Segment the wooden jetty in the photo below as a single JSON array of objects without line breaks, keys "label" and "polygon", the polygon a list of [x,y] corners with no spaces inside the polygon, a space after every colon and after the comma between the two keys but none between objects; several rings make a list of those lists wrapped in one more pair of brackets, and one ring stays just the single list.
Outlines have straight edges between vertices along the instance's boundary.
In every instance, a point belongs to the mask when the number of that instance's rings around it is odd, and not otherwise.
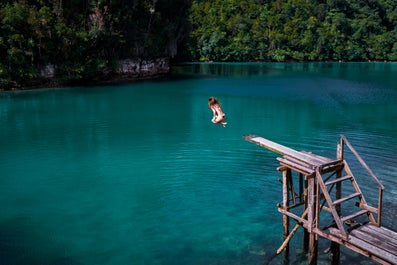
[{"label": "wooden jetty", "polygon": [[[345,137],[341,135],[337,148],[337,159],[331,159],[308,152],[295,150],[256,135],[248,135],[243,137],[247,141],[254,143],[281,155],[278,159],[281,165],[277,168],[282,174],[282,185],[283,201],[278,205],[278,209],[283,215],[284,239],[282,246],[278,249],[277,254],[284,252],[287,258],[289,250],[288,243],[299,227],[304,227],[304,248],[308,253],[308,264],[312,265],[317,264],[318,241],[320,236],[331,241],[330,254],[330,264],[339,264],[340,254],[340,245],[344,246],[369,258],[381,264],[397,264],[397,233],[381,226],[382,198],[384,187],[376,176]],[[373,179],[373,183],[364,183],[367,185],[377,187],[378,191],[377,206],[372,206],[368,204],[344,156],[344,150],[347,145],[358,161]],[[342,193],[342,184],[351,186],[345,190],[354,190],[351,194]],[[289,232],[289,223],[290,217],[297,222],[293,229]],[[325,216],[332,220],[326,224],[321,224],[320,219],[326,219]],[[298,180],[298,185],[294,186],[293,179]]]}]

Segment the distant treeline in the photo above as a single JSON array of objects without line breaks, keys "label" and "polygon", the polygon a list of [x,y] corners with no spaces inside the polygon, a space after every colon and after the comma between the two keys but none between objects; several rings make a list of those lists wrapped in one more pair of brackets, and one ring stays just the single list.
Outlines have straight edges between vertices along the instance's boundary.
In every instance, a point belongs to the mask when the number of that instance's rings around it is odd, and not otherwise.
[{"label": "distant treeline", "polygon": [[259,61],[265,60],[280,61],[296,60],[301,61],[340,61],[397,60],[397,0],[275,0],[271,1],[257,0],[199,0],[193,2],[191,10],[191,21],[193,22],[191,50],[193,59],[219,61],[246,61],[250,60]]},{"label": "distant treeline", "polygon": [[33,85],[43,77],[43,69],[55,69],[55,75],[61,80],[87,80],[102,74],[110,73],[115,66],[115,62],[124,59],[149,59],[165,57],[188,61],[340,61],[397,60],[397,0],[276,0],[272,1],[256,0],[69,0],[22,0],[10,1],[0,0],[0,88],[22,85]]}]

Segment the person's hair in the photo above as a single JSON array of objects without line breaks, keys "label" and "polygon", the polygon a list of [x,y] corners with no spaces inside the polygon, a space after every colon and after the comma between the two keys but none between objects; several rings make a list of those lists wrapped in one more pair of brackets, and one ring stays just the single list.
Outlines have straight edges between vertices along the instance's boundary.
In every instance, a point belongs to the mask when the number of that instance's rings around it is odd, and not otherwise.
[{"label": "person's hair", "polygon": [[208,106],[211,107],[213,105],[218,104],[221,108],[221,104],[220,101],[216,98],[211,96],[208,100]]}]

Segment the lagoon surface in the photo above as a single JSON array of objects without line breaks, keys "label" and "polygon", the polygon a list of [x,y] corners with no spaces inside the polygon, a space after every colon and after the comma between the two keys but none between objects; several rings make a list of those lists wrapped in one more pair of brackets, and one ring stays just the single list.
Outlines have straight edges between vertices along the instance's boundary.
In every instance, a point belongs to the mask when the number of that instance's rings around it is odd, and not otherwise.
[{"label": "lagoon surface", "polygon": [[[282,200],[277,155],[242,139],[243,134],[257,134],[292,148],[334,158],[340,134],[344,134],[385,186],[383,225],[396,231],[397,194],[397,63],[275,63],[215,64],[186,64],[173,67],[172,76],[162,80],[103,86],[4,92],[0,94],[0,264],[61,265],[108,265],[249,264],[262,264],[282,244],[282,216],[275,205]],[[226,128],[210,123],[212,115],[206,104],[209,96],[217,96],[221,101],[229,123]],[[302,229],[291,240],[291,264],[307,264],[307,259],[302,250]],[[341,264],[376,264],[365,257],[342,248]],[[378,196],[374,184],[355,176],[365,195]],[[322,252],[330,245],[320,240],[319,264],[327,264],[328,256]],[[281,254],[271,264],[282,264]]]}]

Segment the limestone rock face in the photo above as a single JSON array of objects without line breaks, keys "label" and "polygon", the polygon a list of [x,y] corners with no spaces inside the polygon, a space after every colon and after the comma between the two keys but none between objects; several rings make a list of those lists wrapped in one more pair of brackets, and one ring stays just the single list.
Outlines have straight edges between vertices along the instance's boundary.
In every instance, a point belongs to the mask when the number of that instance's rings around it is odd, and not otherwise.
[{"label": "limestone rock face", "polygon": [[62,79],[62,77],[57,74],[57,66],[52,64],[45,65],[39,69],[39,78],[36,80],[31,80],[26,84],[18,84],[14,85],[15,88],[19,87],[19,89],[29,88],[37,86],[40,87],[50,87],[66,85],[70,84],[72,82],[72,84],[97,84],[107,82],[129,81],[154,78],[168,74],[170,70],[170,59],[165,57],[164,58],[148,59],[126,59],[116,62],[115,66],[102,69],[94,78],[73,80],[66,81]]},{"label": "limestone rock face", "polygon": [[123,60],[119,61],[118,65],[119,65],[115,72],[120,75],[139,76],[143,77],[148,76],[153,76],[168,73],[170,69],[169,60],[168,58],[160,58],[152,60],[130,59]]}]

